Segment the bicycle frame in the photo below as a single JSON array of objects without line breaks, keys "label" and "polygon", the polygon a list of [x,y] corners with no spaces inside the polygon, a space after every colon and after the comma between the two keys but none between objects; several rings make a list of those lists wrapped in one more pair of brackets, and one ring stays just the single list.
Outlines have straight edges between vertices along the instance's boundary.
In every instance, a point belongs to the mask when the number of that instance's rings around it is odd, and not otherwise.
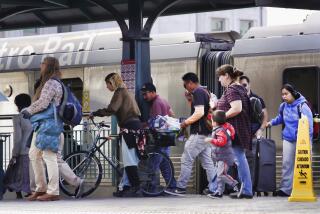
[{"label": "bicycle frame", "polygon": [[[103,151],[101,151],[101,147],[107,143],[109,141],[111,141],[111,139],[107,137],[100,137],[102,131],[105,130],[103,126],[100,124],[95,124],[93,120],[93,124],[98,128],[98,133],[95,137],[95,138],[91,147],[88,151],[88,155],[91,156],[95,155],[97,152],[115,169],[120,176],[122,176],[122,173],[120,169],[119,170],[120,162],[115,158],[117,157],[110,157],[105,155]],[[116,135],[112,135],[114,136],[109,135],[109,137],[119,137]],[[99,141],[103,140],[102,141],[102,142]]]}]

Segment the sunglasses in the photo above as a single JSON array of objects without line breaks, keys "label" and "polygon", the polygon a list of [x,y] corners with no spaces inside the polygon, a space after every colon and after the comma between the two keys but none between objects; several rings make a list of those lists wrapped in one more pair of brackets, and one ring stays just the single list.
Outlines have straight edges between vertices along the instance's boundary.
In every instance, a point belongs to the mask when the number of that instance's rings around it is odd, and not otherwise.
[{"label": "sunglasses", "polygon": [[242,86],[246,88],[248,85],[249,84],[243,83]]}]

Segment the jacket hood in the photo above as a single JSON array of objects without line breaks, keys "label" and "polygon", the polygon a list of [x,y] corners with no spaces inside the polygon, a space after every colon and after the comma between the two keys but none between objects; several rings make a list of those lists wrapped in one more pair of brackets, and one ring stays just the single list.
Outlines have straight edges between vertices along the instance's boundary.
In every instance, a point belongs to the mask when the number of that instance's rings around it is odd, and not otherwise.
[{"label": "jacket hood", "polygon": [[287,103],[288,106],[293,107],[297,106],[302,103],[304,102],[308,102],[307,101],[304,96],[300,94],[300,97],[293,102],[294,103],[288,104]]}]

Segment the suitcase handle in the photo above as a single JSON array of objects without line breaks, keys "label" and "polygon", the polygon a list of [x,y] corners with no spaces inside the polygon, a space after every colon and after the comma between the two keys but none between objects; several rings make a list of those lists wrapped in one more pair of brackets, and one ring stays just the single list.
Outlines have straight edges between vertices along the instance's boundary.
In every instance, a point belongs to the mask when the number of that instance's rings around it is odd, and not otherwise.
[{"label": "suitcase handle", "polygon": [[271,139],[271,127],[267,127],[265,131],[265,135],[266,139]]}]

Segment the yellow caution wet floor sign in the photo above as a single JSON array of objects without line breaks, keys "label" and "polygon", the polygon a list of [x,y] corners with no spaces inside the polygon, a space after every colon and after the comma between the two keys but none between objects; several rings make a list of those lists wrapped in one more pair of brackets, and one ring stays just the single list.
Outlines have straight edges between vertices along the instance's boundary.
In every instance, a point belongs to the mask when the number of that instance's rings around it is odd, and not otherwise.
[{"label": "yellow caution wet floor sign", "polygon": [[299,121],[298,130],[298,134],[296,148],[295,166],[294,170],[293,187],[291,195],[288,199],[288,201],[293,202],[299,202],[297,201],[306,202],[312,202],[317,200],[313,188],[312,167],[310,138],[309,133],[309,125],[307,117],[303,116]]}]

